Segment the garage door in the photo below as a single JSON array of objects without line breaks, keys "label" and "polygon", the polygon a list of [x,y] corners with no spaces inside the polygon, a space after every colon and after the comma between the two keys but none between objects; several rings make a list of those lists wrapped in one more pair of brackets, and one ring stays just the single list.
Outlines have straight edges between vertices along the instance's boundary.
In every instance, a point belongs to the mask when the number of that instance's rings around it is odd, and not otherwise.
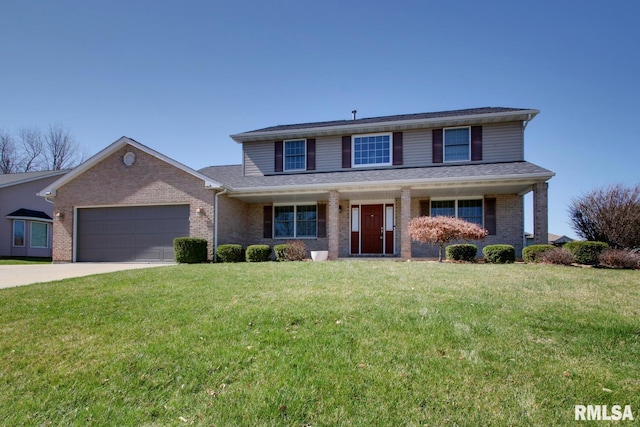
[{"label": "garage door", "polygon": [[174,260],[173,241],[174,237],[184,237],[189,235],[189,205],[172,205],[165,206],[118,207],[108,208],[85,208],[77,210],[77,261],[86,262],[112,262],[145,261],[165,262]]}]

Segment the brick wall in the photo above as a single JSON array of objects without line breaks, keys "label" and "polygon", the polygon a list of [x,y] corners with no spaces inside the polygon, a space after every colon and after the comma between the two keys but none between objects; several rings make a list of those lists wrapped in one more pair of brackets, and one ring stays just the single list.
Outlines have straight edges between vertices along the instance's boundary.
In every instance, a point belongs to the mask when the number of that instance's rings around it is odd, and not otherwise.
[{"label": "brick wall", "polygon": [[[202,180],[136,148],[127,145],[100,162],[57,190],[57,194],[54,200],[54,212],[63,212],[63,219],[54,221],[53,232],[53,262],[69,262],[73,260],[73,236],[74,208],[85,207],[162,204],[188,204],[190,208],[190,236],[208,239],[209,259],[213,257],[213,209],[214,191],[205,188]],[[132,166],[126,167],[121,160],[126,152],[135,152],[136,160]],[[195,215],[198,208],[204,209],[202,215]]]}]

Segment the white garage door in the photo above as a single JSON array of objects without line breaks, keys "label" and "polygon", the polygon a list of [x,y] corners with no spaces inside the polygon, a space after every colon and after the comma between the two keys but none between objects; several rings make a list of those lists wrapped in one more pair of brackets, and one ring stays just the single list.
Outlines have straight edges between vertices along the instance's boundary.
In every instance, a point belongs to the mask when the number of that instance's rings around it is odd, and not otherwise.
[{"label": "white garage door", "polygon": [[189,205],[169,205],[162,206],[113,207],[107,208],[83,208],[77,210],[77,245],[76,260],[82,262],[122,262],[139,261],[168,262],[174,260],[173,241],[174,237],[184,237],[189,236]]}]

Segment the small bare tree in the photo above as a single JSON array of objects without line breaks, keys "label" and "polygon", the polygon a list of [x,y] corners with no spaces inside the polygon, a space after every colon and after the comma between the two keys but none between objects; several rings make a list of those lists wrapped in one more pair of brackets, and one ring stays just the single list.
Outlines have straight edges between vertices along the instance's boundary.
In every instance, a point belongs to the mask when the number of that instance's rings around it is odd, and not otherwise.
[{"label": "small bare tree", "polygon": [[14,140],[10,134],[0,128],[0,174],[7,174],[16,172],[18,166],[19,160]]},{"label": "small bare tree", "polygon": [[624,249],[630,249],[640,247],[640,184],[633,187],[628,187],[618,184],[593,190],[578,198],[573,199],[568,208],[571,225],[578,235],[586,240],[606,242],[613,248]]},{"label": "small bare tree", "polygon": [[44,155],[47,165],[47,169],[52,170],[59,170],[73,167],[83,161],[83,154],[81,153],[77,143],[68,129],[64,128],[61,124],[50,125],[44,138],[45,142],[44,147]]},{"label": "small bare tree", "polygon": [[442,263],[444,245],[452,240],[479,240],[483,238],[488,234],[487,230],[476,224],[460,219],[444,216],[435,216],[433,217],[425,216],[410,219],[408,226],[408,231],[411,239],[422,243],[439,244],[439,257],[438,261]]},{"label": "small bare tree", "polygon": [[42,165],[42,161],[41,157],[43,152],[43,147],[42,136],[40,130],[36,128],[23,128],[18,131],[18,137],[20,141],[22,157],[20,161],[20,165],[19,167],[23,172],[27,172],[41,170]]}]

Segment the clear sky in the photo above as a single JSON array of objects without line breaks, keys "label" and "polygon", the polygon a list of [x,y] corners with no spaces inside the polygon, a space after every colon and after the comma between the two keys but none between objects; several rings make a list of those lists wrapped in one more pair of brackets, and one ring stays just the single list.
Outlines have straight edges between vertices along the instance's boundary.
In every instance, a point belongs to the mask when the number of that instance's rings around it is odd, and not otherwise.
[{"label": "clear sky", "polygon": [[[90,155],[125,135],[193,168],[241,163],[241,149],[228,135],[274,125],[351,118],[351,109],[358,109],[358,118],[490,106],[540,109],[541,113],[526,127],[525,158],[558,174],[550,181],[549,232],[576,237],[567,220],[567,202],[595,187],[616,183],[639,184],[640,139],[634,127],[640,120],[640,2],[615,0],[592,2],[448,1],[241,1],[3,0],[0,5],[0,128],[13,133],[23,126],[45,128],[56,122],[66,126]],[[531,211],[527,197],[527,229],[531,232]]]}]

